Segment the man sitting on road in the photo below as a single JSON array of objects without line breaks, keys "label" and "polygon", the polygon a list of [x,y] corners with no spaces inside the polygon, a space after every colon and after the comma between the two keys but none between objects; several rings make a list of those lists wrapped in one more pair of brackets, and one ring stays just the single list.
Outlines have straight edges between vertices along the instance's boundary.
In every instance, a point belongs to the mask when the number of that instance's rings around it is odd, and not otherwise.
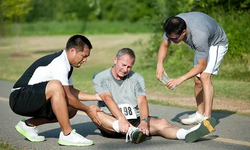
[{"label": "man sitting on road", "polygon": [[80,101],[87,100],[101,100],[97,94],[93,95],[89,95],[74,88],[72,78],[73,67],[78,68],[85,62],[87,62],[87,57],[89,57],[92,46],[89,40],[85,36],[79,35],[75,35],[70,37],[66,45],[66,49],[43,57],[34,62],[24,73],[15,84],[11,92],[9,101],[11,109],[17,114],[24,116],[28,116],[33,117],[26,120],[21,120],[15,127],[17,131],[31,141],[34,142],[44,141],[46,137],[38,135],[37,126],[48,123],[59,122],[62,131],[60,134],[58,142],[61,145],[84,146],[88,146],[93,144],[93,141],[85,138],[79,134],[71,127],[69,119],[75,116],[78,110],[84,111],[96,124],[100,125],[100,121],[97,117],[96,112],[101,110],[95,105],[88,107],[81,103]]},{"label": "man sitting on road", "polygon": [[98,102],[98,106],[104,111],[102,112],[97,112],[98,117],[100,120],[102,125],[97,125],[103,135],[107,137],[120,137],[126,135],[126,142],[129,140],[135,143],[139,143],[143,141],[146,136],[153,135],[160,135],[168,139],[186,139],[187,142],[192,142],[209,133],[212,132],[215,125],[215,120],[212,118],[207,119],[200,124],[188,130],[183,129],[176,126],[171,125],[166,119],[154,118],[149,116],[148,105],[146,97],[146,91],[144,79],[141,75],[131,70],[134,64],[136,58],[134,53],[132,49],[126,48],[122,48],[117,54],[114,58],[114,65],[111,67],[95,75],[93,79],[94,87],[96,91],[100,96],[103,101]]}]

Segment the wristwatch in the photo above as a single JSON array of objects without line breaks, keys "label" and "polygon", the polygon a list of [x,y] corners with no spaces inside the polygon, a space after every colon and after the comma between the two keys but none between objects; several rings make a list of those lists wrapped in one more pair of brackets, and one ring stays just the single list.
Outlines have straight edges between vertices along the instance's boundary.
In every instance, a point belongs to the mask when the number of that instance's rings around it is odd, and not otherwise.
[{"label": "wristwatch", "polygon": [[147,122],[150,121],[146,118],[142,118],[141,121]]}]

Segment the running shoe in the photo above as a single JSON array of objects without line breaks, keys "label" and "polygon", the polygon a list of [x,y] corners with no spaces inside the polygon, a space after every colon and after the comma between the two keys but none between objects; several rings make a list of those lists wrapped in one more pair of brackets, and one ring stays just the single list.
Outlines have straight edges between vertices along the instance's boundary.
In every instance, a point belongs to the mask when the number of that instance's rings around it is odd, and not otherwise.
[{"label": "running shoe", "polygon": [[146,135],[141,132],[138,128],[134,127],[129,127],[128,131],[126,135],[126,142],[130,141],[136,144],[143,142],[146,138]]},{"label": "running shoe", "polygon": [[61,130],[58,142],[59,145],[70,146],[88,146],[93,145],[93,141],[88,139],[77,133],[75,129],[73,129],[70,134],[65,136]]},{"label": "running shoe", "polygon": [[198,111],[197,111],[193,114],[188,116],[188,118],[182,119],[181,118],[181,123],[187,125],[198,124],[204,120],[204,115],[198,113]]},{"label": "running shoe", "polygon": [[189,133],[185,136],[185,140],[189,143],[197,141],[197,140],[206,135],[216,130],[214,128],[216,124],[216,123],[215,119],[211,117],[203,121],[198,125],[196,126],[200,126],[197,129]]},{"label": "running shoe", "polygon": [[38,130],[36,126],[32,127],[31,126],[27,126],[25,122],[25,119],[21,119],[23,120],[20,120],[16,126],[15,127],[15,128],[19,133],[25,137],[30,141],[34,142],[38,142],[45,141],[45,137],[43,136],[39,136],[38,134]]}]

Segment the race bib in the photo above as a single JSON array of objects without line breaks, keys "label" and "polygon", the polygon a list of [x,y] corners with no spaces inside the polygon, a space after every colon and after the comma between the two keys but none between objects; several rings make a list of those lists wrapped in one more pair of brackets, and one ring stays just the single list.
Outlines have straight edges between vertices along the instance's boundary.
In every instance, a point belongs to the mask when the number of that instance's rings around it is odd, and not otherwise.
[{"label": "race bib", "polygon": [[128,104],[121,104],[117,106],[119,107],[121,111],[124,115],[126,118],[127,119],[136,119],[136,117],[137,119],[136,114],[132,106]]}]

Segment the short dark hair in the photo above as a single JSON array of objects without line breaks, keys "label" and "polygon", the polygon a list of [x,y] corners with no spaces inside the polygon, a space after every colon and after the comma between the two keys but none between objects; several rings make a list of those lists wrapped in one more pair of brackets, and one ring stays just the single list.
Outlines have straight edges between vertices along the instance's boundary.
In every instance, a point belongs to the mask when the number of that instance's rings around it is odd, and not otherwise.
[{"label": "short dark hair", "polygon": [[127,54],[133,59],[134,59],[134,63],[136,59],[136,58],[135,54],[133,50],[129,48],[124,48],[120,49],[117,53],[116,56],[118,59],[124,55]]},{"label": "short dark hair", "polygon": [[66,50],[68,50],[72,48],[74,48],[78,51],[83,51],[84,46],[87,45],[89,49],[92,49],[92,45],[90,41],[85,36],[81,35],[74,35],[70,37],[67,42],[66,46]]},{"label": "short dark hair", "polygon": [[165,22],[163,26],[163,28],[167,35],[169,35],[173,33],[177,35],[180,35],[183,31],[184,30],[186,29],[186,23],[182,18],[175,16],[171,16],[173,17],[168,18]]}]

